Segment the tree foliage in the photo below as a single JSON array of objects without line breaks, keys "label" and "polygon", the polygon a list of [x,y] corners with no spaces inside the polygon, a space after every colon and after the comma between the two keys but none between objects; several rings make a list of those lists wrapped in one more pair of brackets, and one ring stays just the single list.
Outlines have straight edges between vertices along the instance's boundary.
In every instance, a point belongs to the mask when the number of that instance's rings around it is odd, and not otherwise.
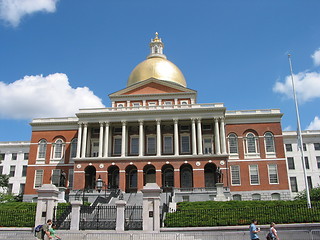
[{"label": "tree foliage", "polygon": [[3,188],[7,188],[9,184],[9,175],[1,174],[0,175],[0,186],[3,190]]},{"label": "tree foliage", "polygon": [[[317,188],[313,188],[309,190],[310,198],[311,201],[320,201],[320,187],[315,187]],[[306,190],[302,190],[304,191],[299,192],[297,196],[296,195],[295,200],[307,200],[307,197]]]}]

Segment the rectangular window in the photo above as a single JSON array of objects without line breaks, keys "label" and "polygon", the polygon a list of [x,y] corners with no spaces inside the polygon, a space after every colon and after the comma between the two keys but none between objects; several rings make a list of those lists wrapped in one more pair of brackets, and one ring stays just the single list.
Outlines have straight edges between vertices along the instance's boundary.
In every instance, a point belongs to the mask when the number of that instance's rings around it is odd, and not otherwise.
[{"label": "rectangular window", "polygon": [[3,166],[0,166],[0,175],[4,174],[3,173]]},{"label": "rectangular window", "polygon": [[250,177],[250,181],[251,185],[258,185],[259,183],[259,178],[258,165],[249,165]]},{"label": "rectangular window", "polygon": [[173,137],[171,136],[164,136],[163,143],[164,141],[163,148],[164,154],[172,154],[173,152]]},{"label": "rectangular window", "polygon": [[314,143],[314,150],[320,150],[320,143]]},{"label": "rectangular window", "polygon": [[72,189],[73,187],[73,182],[74,170],[73,169],[69,169],[68,182],[68,188]]},{"label": "rectangular window", "polygon": [[36,170],[35,175],[35,179],[34,188],[40,188],[42,186],[43,182],[43,171],[41,168],[40,170]]},{"label": "rectangular window", "polygon": [[232,166],[231,167],[231,181],[232,185],[240,185],[240,166],[236,165]]},{"label": "rectangular window", "polygon": [[3,159],[4,161],[5,155],[5,153],[0,153],[0,163]]},{"label": "rectangular window", "polygon": [[20,184],[19,194],[24,194],[25,184]]},{"label": "rectangular window", "polygon": [[271,164],[273,165],[268,165],[269,171],[269,180],[270,184],[276,184],[280,183],[278,181],[278,176],[277,165],[275,164]]},{"label": "rectangular window", "polygon": [[52,171],[51,182],[52,184],[58,187],[60,186],[60,169],[53,169]]},{"label": "rectangular window", "polygon": [[148,106],[156,106],[156,102],[148,102]]},{"label": "rectangular window", "polygon": [[309,157],[304,157],[305,159],[305,163],[306,169],[310,169],[308,158]]},{"label": "rectangular window", "polygon": [[296,177],[290,177],[290,181],[291,189],[292,192],[298,192],[298,188],[297,181]]},{"label": "rectangular window", "polygon": [[28,160],[29,158],[29,153],[24,153],[24,160]]},{"label": "rectangular window", "polygon": [[180,131],[183,132],[189,132],[190,130],[190,126],[188,125],[180,125]]},{"label": "rectangular window", "polygon": [[295,169],[295,167],[294,158],[292,157],[288,157],[287,159],[288,169]]},{"label": "rectangular window", "polygon": [[319,170],[320,168],[320,156],[316,156],[317,164]]},{"label": "rectangular window", "polygon": [[120,155],[121,153],[122,143],[122,139],[119,135],[118,137],[115,137],[114,140],[114,145],[113,154],[116,155]]},{"label": "rectangular window", "polygon": [[135,102],[134,104],[133,102],[133,107],[140,107],[140,103],[139,102]]},{"label": "rectangular window", "polygon": [[285,144],[286,150],[288,152],[292,152],[292,144]]},{"label": "rectangular window", "polygon": [[10,177],[14,177],[15,175],[15,168],[17,167],[13,166],[10,166],[10,171],[9,175]]},{"label": "rectangular window", "polygon": [[204,131],[211,130],[212,128],[210,124],[204,124],[203,123],[202,128]]},{"label": "rectangular window", "polygon": [[212,138],[210,137],[204,137],[203,140],[203,146],[204,154],[212,154]]},{"label": "rectangular window", "polygon": [[22,169],[22,177],[25,177],[27,173],[27,165],[24,165]]},{"label": "rectangular window", "polygon": [[312,180],[311,176],[307,176],[307,180],[309,189],[312,189],[313,188],[312,184]]},{"label": "rectangular window", "polygon": [[130,153],[133,155],[138,155],[139,151],[139,137],[131,137]]},{"label": "rectangular window", "polygon": [[191,152],[190,147],[190,136],[188,135],[181,135],[181,153],[189,153]]},{"label": "rectangular window", "polygon": [[147,154],[155,154],[156,152],[156,137],[154,136],[147,136]]},{"label": "rectangular window", "polygon": [[12,153],[12,160],[17,160],[17,153]]},{"label": "rectangular window", "polygon": [[306,143],[303,143],[303,151],[307,151]]}]

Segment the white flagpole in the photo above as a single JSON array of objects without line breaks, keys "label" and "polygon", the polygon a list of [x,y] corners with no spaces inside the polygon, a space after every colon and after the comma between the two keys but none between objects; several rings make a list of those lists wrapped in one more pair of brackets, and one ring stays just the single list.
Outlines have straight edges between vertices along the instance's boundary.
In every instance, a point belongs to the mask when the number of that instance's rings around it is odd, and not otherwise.
[{"label": "white flagpole", "polygon": [[292,83],[293,93],[295,105],[298,129],[297,128],[298,145],[301,153],[301,157],[303,169],[305,183],[306,191],[307,202],[308,208],[311,208],[311,204],[310,197],[309,188],[307,179],[306,168],[305,160],[303,150],[303,143],[301,129],[299,112],[297,99],[296,94],[294,81],[293,74],[291,59],[291,55],[289,54],[288,53],[288,57],[290,69]]}]

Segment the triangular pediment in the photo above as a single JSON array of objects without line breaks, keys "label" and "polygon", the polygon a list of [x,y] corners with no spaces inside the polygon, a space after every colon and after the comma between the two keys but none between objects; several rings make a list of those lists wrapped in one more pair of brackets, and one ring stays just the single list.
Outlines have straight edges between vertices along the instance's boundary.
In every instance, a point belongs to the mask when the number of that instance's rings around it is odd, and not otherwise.
[{"label": "triangular pediment", "polygon": [[186,88],[175,83],[172,83],[168,81],[160,80],[151,78],[147,80],[143,81],[131,86],[116,92],[109,95],[111,97],[115,96],[128,95],[149,95],[160,94],[181,93],[196,93],[196,91],[188,88]]}]

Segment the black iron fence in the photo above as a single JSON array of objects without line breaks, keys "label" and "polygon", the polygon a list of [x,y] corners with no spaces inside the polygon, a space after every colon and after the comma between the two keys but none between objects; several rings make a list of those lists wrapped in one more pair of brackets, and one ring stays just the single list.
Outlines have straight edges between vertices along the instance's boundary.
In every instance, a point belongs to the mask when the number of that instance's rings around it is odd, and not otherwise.
[{"label": "black iron fence", "polygon": [[116,206],[94,206],[96,207],[88,206],[81,206],[80,213],[80,221],[79,228],[82,230],[97,230],[101,229],[108,230],[115,230],[116,226]]},{"label": "black iron fence", "polygon": [[126,206],[125,209],[125,230],[142,230],[143,226],[142,225],[143,222],[142,217],[142,213],[143,209],[142,206]]},{"label": "black iron fence", "polygon": [[57,226],[58,229],[63,229],[68,230],[70,229],[71,219],[71,214],[72,206],[70,205],[62,205],[64,206],[59,205],[58,206],[54,208],[54,215],[53,220]]},{"label": "black iron fence", "polygon": [[10,209],[1,209],[0,212],[0,227],[34,227],[36,212],[36,205],[21,209],[16,209],[18,208]]},{"label": "black iron fence", "polygon": [[308,208],[305,204],[274,206],[257,207],[235,208],[216,209],[178,210],[172,213],[168,213],[164,223],[165,227],[196,227],[219,226],[246,225],[250,224],[253,219],[257,219],[259,224],[269,224],[270,222],[283,223],[297,223],[320,222],[320,203],[314,203],[312,208]]}]

